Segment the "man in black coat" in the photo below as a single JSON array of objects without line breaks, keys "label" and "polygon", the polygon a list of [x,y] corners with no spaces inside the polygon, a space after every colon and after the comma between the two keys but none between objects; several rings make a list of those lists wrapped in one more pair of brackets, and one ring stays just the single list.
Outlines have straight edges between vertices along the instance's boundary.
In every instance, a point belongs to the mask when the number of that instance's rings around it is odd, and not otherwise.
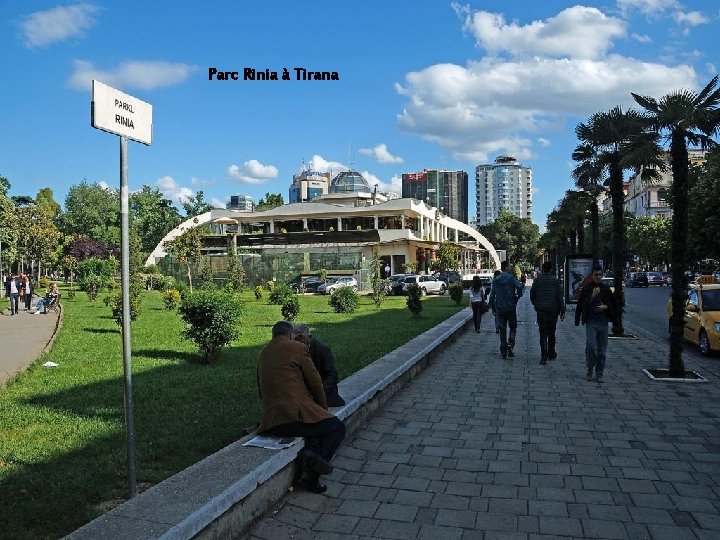
[{"label": "man in black coat", "polygon": [[613,323],[617,320],[618,312],[612,292],[609,287],[601,281],[603,274],[602,267],[595,265],[592,272],[592,281],[585,285],[580,292],[575,318],[575,326],[579,325],[581,321],[586,327],[586,362],[587,370],[586,379],[591,381],[594,369],[597,382],[602,383],[605,364],[607,343],[609,334],[608,323]]},{"label": "man in black coat", "polygon": [[337,407],[345,405],[345,401],[339,395],[337,384],[338,384],[338,377],[337,370],[335,366],[332,351],[327,345],[313,337],[307,325],[303,324],[294,324],[293,339],[301,342],[308,346],[310,356],[320,376],[326,397],[328,407]]}]

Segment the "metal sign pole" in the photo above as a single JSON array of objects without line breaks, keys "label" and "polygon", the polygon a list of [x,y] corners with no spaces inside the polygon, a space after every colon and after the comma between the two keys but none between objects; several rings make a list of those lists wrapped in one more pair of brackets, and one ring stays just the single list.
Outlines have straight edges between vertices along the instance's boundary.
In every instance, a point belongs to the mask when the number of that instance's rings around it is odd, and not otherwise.
[{"label": "metal sign pole", "polygon": [[130,326],[131,322],[130,313],[130,286],[129,263],[129,207],[127,154],[128,142],[126,136],[120,136],[120,192],[121,214],[121,284],[123,313],[122,314],[122,338],[123,350],[125,414],[129,492],[130,499],[137,495],[135,456],[135,439],[133,415]]}]

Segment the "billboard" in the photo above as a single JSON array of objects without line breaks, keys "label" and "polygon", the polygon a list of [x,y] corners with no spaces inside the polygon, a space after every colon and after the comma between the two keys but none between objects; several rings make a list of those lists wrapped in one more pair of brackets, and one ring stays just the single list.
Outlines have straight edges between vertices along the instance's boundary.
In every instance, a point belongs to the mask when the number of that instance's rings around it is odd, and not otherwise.
[{"label": "billboard", "polygon": [[564,279],[566,303],[571,304],[577,303],[582,287],[592,279],[593,257],[587,254],[574,254],[567,256],[565,264],[565,274]]},{"label": "billboard", "polygon": [[419,173],[407,173],[402,175],[403,181],[412,182],[427,182],[427,172],[421,172]]}]

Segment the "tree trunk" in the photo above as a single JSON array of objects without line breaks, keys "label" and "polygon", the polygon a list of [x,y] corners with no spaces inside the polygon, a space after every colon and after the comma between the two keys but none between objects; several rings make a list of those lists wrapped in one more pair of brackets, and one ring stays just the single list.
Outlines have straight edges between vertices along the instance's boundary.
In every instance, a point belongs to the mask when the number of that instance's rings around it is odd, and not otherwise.
[{"label": "tree trunk", "polygon": [[194,292],[193,291],[192,281],[191,274],[191,269],[189,261],[187,263],[186,261],[187,274],[189,286],[190,293]]},{"label": "tree trunk", "polygon": [[623,317],[622,286],[622,279],[625,263],[625,245],[624,208],[623,176],[622,169],[617,162],[610,165],[610,189],[613,219],[613,269],[614,297],[617,310],[617,314],[616,321],[613,322],[613,334],[620,335],[624,333],[622,322]]},{"label": "tree trunk", "polygon": [[584,223],[584,219],[578,216],[577,227],[578,245],[578,249],[579,253],[585,253],[585,236]]},{"label": "tree trunk", "polygon": [[591,239],[592,245],[592,255],[594,261],[598,261],[599,257],[599,212],[596,199],[592,201],[590,208],[591,218],[591,227],[592,235]]},{"label": "tree trunk", "polygon": [[679,129],[672,134],[671,145],[671,165],[673,176],[672,190],[673,212],[671,239],[672,302],[672,315],[670,321],[670,340],[669,373],[670,377],[683,377],[685,370],[682,355],[682,346],[685,308],[687,300],[685,270],[687,248],[686,244],[688,221],[689,180],[688,175],[688,154],[684,134]]}]

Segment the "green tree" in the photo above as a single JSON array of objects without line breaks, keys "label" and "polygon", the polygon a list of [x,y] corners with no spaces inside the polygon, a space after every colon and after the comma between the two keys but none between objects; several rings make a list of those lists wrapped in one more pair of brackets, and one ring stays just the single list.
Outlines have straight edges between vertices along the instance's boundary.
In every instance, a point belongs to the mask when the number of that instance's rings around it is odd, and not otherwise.
[{"label": "green tree", "polygon": [[480,232],[497,248],[506,250],[508,260],[513,263],[524,261],[535,261],[539,253],[539,245],[540,235],[538,226],[528,218],[519,218],[504,208],[491,224],[480,227]]},{"label": "green tree", "polygon": [[30,206],[18,209],[18,217],[22,231],[21,242],[24,248],[25,255],[30,262],[32,268],[37,262],[37,276],[39,280],[41,273],[41,268],[54,259],[61,241],[62,235],[46,211],[34,203]]},{"label": "green tree", "polygon": [[195,195],[181,202],[182,206],[187,218],[189,218],[197,216],[207,212],[213,209],[213,205],[204,200],[204,191],[200,190]]},{"label": "green tree", "polygon": [[682,346],[685,304],[686,297],[684,273],[687,261],[688,208],[689,178],[688,143],[706,148],[717,144],[711,137],[717,133],[720,126],[720,88],[717,88],[718,76],[716,76],[698,93],[684,89],[670,93],[657,100],[651,97],[632,94],[634,99],[648,114],[647,118],[656,132],[665,135],[670,141],[671,166],[673,177],[671,192],[673,204],[673,220],[671,248],[672,288],[672,305],[673,311],[670,323],[671,331],[669,363],[670,377],[683,377],[685,372],[682,356]]},{"label": "green tree", "polygon": [[172,204],[170,200],[164,198],[159,189],[144,185],[141,190],[130,195],[129,202],[132,219],[132,226],[139,236],[140,246],[141,251],[146,254],[151,252],[166,234],[181,223],[182,219],[178,211]]},{"label": "green tree", "polygon": [[449,240],[445,240],[439,244],[436,254],[435,268],[439,271],[456,270],[459,264],[459,258],[460,250],[454,243]]},{"label": "green tree", "polygon": [[39,190],[37,196],[36,194],[35,202],[42,211],[53,221],[57,219],[61,212],[61,205],[55,201],[52,189],[48,187],[46,187]]},{"label": "green tree", "polygon": [[[647,131],[648,123],[640,113],[631,109],[624,111],[619,106],[610,110],[593,114],[587,122],[576,125],[575,133],[580,143],[571,155],[575,161],[594,163],[602,175],[608,175],[613,214],[613,256],[614,290],[616,305],[622,305],[622,274],[624,270],[626,255],[623,249],[625,243],[625,231],[623,227],[624,198],[623,183],[623,171],[628,168],[643,172],[643,177],[648,179],[659,176],[658,170],[665,168],[657,141],[657,137]],[[622,326],[622,312],[620,311],[612,333],[619,334],[625,333]]]},{"label": "green tree", "polygon": [[178,259],[186,268],[189,288],[191,293],[193,292],[191,269],[191,265],[199,260],[201,255],[202,239],[203,233],[198,227],[193,227],[174,239],[164,243],[164,249]]},{"label": "green tree", "polygon": [[113,246],[120,246],[120,204],[118,191],[110,188],[106,188],[97,183],[89,184],[85,180],[78,185],[71,186],[66,197],[64,206],[65,211],[60,218],[60,227],[65,235],[87,236]]},{"label": "green tree", "polygon": [[0,177],[0,237],[1,251],[0,255],[2,264],[0,271],[10,268],[12,264],[18,260],[19,256],[20,227],[18,216],[18,210],[12,201],[6,194],[10,185],[8,180],[4,177]]},{"label": "green tree", "polygon": [[275,194],[266,193],[264,197],[260,199],[260,200],[256,206],[256,211],[263,211],[278,207],[283,205],[284,201],[281,193]]},{"label": "green tree", "polygon": [[688,230],[689,260],[697,261],[707,258],[720,260],[720,209],[720,156],[720,147],[717,147],[708,153],[705,165],[696,167],[692,170],[689,200]]},{"label": "green tree", "polygon": [[628,243],[630,250],[642,260],[648,263],[652,266],[659,266],[667,263],[670,250],[670,242],[672,222],[672,218],[660,216],[641,216],[634,219],[631,225],[627,230]]},{"label": "green tree", "polygon": [[583,161],[576,166],[572,173],[576,186],[586,192],[590,198],[588,209],[590,213],[591,247],[591,251],[594,260],[599,260],[599,209],[597,203],[598,196],[604,191],[602,184],[602,168],[591,160]]}]

